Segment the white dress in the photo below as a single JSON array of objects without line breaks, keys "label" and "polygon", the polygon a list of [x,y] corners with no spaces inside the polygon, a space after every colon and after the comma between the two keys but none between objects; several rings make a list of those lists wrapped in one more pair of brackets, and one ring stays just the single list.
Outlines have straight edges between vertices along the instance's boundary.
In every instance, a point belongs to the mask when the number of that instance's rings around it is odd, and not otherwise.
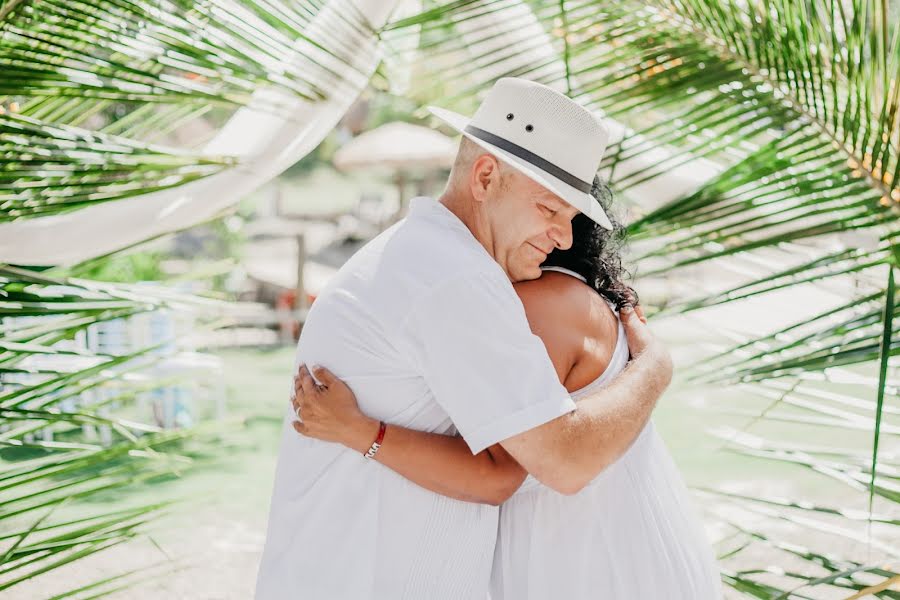
[{"label": "white dress", "polygon": [[[705,600],[722,598],[720,578],[715,559],[682,477],[652,423],[648,424],[624,455],[575,496],[561,495],[529,476],[517,492],[502,506],[491,581],[491,600]],[[575,398],[606,384],[623,370],[629,358],[627,339],[620,321],[617,343],[609,366],[597,380],[571,395]],[[574,272],[553,268],[579,278]]]}]

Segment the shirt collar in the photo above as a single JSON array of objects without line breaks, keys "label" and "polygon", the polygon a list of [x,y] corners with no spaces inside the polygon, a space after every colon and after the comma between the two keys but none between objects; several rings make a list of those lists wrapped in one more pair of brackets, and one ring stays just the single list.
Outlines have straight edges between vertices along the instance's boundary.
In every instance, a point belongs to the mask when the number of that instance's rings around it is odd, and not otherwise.
[{"label": "shirt collar", "polygon": [[433,198],[425,196],[421,196],[410,199],[408,217],[415,218],[433,219],[457,231],[469,243],[475,246],[491,263],[502,276],[509,282],[508,276],[496,261],[475,237],[467,226],[456,215],[440,202]]},{"label": "shirt collar", "polygon": [[444,221],[449,225],[455,228],[462,230],[477,243],[477,242],[469,229],[456,215],[440,202],[433,198],[425,196],[411,198],[409,208],[409,215],[417,218],[426,217],[435,217]]}]

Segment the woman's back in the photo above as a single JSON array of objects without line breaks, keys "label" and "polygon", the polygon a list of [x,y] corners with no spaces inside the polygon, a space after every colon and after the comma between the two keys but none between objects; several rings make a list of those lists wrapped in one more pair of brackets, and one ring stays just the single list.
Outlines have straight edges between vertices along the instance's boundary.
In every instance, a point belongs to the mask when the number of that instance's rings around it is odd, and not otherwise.
[{"label": "woman's back", "polygon": [[[668,598],[674,600],[714,600],[722,597],[719,576],[712,552],[678,470],[650,422],[625,454],[576,495],[563,496],[530,477],[502,507],[491,582],[491,600],[534,600],[554,597],[572,600],[631,600],[637,598]],[[588,387],[605,385],[623,369],[628,359],[627,345],[617,315],[597,292],[571,275],[550,272],[533,282],[516,285],[534,333],[542,338],[562,380],[575,398]]]},{"label": "woman's back", "polygon": [[[576,400],[595,388],[604,386],[623,370],[629,358],[628,342],[621,323],[610,302],[586,284],[581,276],[567,269],[553,267],[544,271],[540,279],[516,284],[516,290],[522,300],[533,333],[542,339],[559,377],[571,395]],[[537,479],[529,474],[516,493],[520,494],[542,486]]]},{"label": "woman's back", "polygon": [[542,339],[559,377],[569,391],[574,392],[583,388],[597,380],[606,370],[613,356],[620,333],[620,323],[617,316],[604,298],[575,275],[556,271],[546,270],[540,279],[515,284],[515,289],[523,304],[532,331]]}]

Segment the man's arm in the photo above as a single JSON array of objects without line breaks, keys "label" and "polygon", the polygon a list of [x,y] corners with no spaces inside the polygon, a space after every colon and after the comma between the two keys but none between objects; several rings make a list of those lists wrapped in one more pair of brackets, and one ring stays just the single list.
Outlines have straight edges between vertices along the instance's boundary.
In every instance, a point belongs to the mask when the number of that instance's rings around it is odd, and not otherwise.
[{"label": "man's arm", "polygon": [[633,359],[624,370],[610,385],[597,390],[579,401],[576,410],[537,427],[502,441],[502,445],[517,462],[544,484],[563,494],[575,494],[625,452],[643,429],[658,399],[672,380],[672,362],[667,350],[652,335],[633,310],[623,308],[621,315]]}]

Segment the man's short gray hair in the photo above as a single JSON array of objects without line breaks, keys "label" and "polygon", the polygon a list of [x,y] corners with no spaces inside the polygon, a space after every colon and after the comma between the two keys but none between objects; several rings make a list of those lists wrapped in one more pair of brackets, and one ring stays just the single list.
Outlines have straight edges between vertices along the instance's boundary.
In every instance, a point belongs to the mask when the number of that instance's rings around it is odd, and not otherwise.
[{"label": "man's short gray hair", "polygon": [[494,154],[472,141],[463,135],[449,179],[450,186],[455,187],[464,182],[467,177],[474,162],[483,154],[490,154],[498,160],[502,187],[506,187],[512,170],[505,162]]}]

